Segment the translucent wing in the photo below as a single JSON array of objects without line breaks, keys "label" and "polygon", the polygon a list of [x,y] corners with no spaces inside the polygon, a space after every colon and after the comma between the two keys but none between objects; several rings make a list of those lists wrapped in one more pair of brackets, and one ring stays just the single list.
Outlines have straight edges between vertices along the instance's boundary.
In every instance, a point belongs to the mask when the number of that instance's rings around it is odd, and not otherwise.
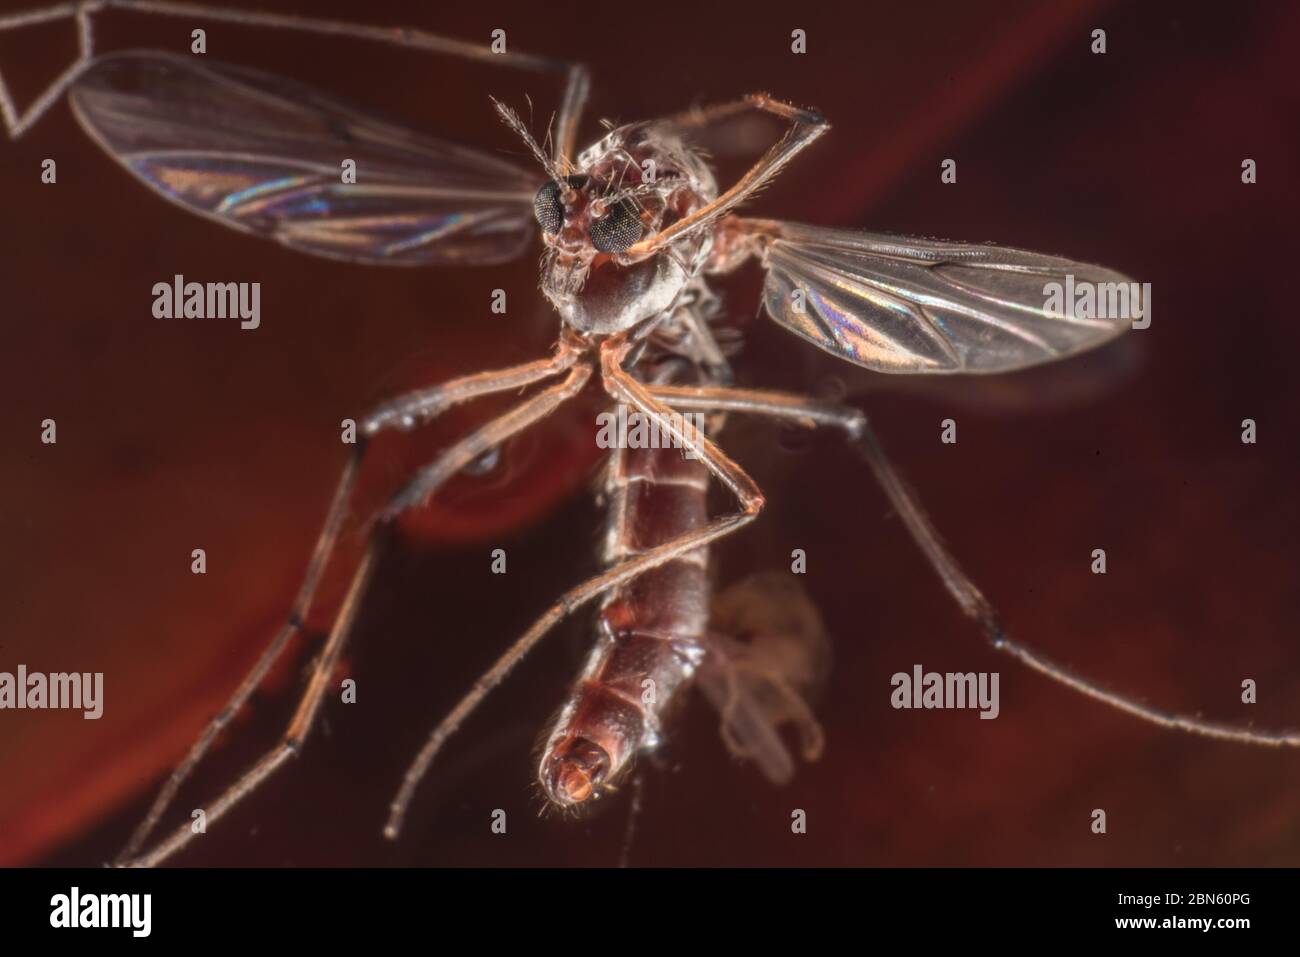
[{"label": "translucent wing", "polygon": [[[488,153],[424,137],[372,118],[313,89],[251,70],[160,53],[132,52],[99,58],[77,81],[69,96],[79,123],[110,155],[167,199],[228,226],[264,236],[305,252],[353,261],[405,265],[486,264],[508,260],[521,253],[533,230],[530,204],[542,178]],[[356,162],[355,184],[342,182],[344,160]]]},{"label": "translucent wing", "polygon": [[[1050,361],[1097,345],[1121,333],[1141,313],[1133,281],[1108,269],[1016,249],[761,221],[754,228],[772,238],[766,252],[765,307],[778,323],[834,354],[875,371],[897,373],[996,373]],[[1089,283],[1094,291],[1091,310],[1083,308]],[[1107,313],[1119,318],[1094,318]]]}]

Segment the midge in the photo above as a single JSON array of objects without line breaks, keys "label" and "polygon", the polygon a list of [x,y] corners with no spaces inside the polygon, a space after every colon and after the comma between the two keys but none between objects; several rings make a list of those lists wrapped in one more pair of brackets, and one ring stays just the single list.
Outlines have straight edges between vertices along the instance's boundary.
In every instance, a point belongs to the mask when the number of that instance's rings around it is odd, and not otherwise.
[{"label": "midge", "polygon": [[[885,456],[861,410],[804,396],[733,387],[729,359],[713,333],[723,313],[708,278],[755,259],[765,271],[763,302],[770,318],[821,349],[883,374],[998,373],[1067,357],[1118,336],[1127,324],[1050,309],[1043,289],[1052,282],[1128,283],[1110,270],[1014,249],[898,237],[741,217],[738,207],[829,128],[821,115],[762,95],[613,129],[580,153],[575,150],[589,79],[583,67],[482,47],[421,32],[144,0],[66,4],[0,19],[0,30],[73,17],[82,44],[78,60],[21,114],[0,80],[0,108],[11,136],[22,133],[66,91],[79,123],[105,151],[148,186],[189,211],[307,252],[361,263],[450,266],[499,263],[523,254],[538,232],[543,251],[541,289],[561,318],[555,354],[523,365],[466,376],[395,398],[363,419],[361,435],[419,427],[459,402],[536,385],[537,391],[451,446],[415,474],[372,522],[369,543],[283,739],[204,809],[212,824],[296,753],[313,726],[388,529],[397,515],[427,500],[449,478],[556,409],[594,379],[611,399],[653,421],[683,449],[613,449],[603,487],[609,506],[603,572],[569,590],[517,639],[435,728],[395,794],[385,833],[396,838],[418,785],[447,739],[541,637],[575,610],[599,600],[596,644],[544,744],[537,775],[550,802],[579,807],[618,786],[638,753],[655,747],[670,709],[694,679],[719,710],[727,746],[778,782],[791,777],[794,763],[777,729],[794,723],[805,759],[818,756],[822,736],[805,700],[823,662],[819,621],[788,575],[720,596],[711,619],[708,547],[754,521],[765,506],[762,491],[713,441],[727,414],[743,414],[837,429],[858,450],[949,592],[995,648],[1074,690],[1155,724],[1218,738],[1271,746],[1300,746],[1300,735],[1255,732],[1157,711],[1075,675],[1007,636],[988,602],[957,564]],[[547,151],[510,108],[496,110],[527,146],[541,171],[392,126],[296,83],[194,56],[149,51],[93,56],[92,13],[104,8],[353,37],[563,76],[566,85]],[[303,624],[344,525],[365,451],[361,444],[346,465],[292,611],[265,653],[167,781],[118,863],[152,866],[172,856],[194,837],[188,822],[146,848],[178,788]],[[696,143],[711,127],[749,110],[772,114],[789,129],[738,181],[721,190]],[[705,504],[711,478],[735,497],[735,511],[710,517]],[[356,160],[357,183],[345,185],[338,174],[343,159]],[[704,413],[706,431],[681,427],[685,413]]]}]

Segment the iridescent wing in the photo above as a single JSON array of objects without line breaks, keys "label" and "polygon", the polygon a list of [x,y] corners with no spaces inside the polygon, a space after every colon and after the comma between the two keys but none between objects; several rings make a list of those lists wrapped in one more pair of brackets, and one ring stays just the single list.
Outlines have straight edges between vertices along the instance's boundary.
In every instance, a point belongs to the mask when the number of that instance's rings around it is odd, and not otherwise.
[{"label": "iridescent wing", "polygon": [[[266,237],[305,252],[357,262],[402,265],[491,264],[519,256],[533,232],[532,200],[542,178],[486,152],[425,137],[373,118],[308,87],[248,69],[153,52],[132,52],[101,57],[79,78],[69,95],[78,122],[110,155],[165,198],[230,227]],[[343,183],[343,161],[356,162],[355,183]]]},{"label": "iridescent wing", "polygon": [[[751,221],[753,231],[767,236],[764,306],[777,322],[829,352],[869,369],[892,373],[992,373],[1009,371],[1054,360],[1095,346],[1121,333],[1141,314],[1140,287],[1109,269],[1011,248],[886,235],[767,221]],[[1089,287],[1093,308],[1086,308]]]}]

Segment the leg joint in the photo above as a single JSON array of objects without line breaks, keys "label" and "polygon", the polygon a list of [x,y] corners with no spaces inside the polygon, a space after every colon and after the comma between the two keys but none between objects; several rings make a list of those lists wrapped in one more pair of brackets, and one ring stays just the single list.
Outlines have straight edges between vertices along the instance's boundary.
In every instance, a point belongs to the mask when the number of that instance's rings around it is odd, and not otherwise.
[{"label": "leg joint", "polygon": [[850,440],[860,440],[866,433],[868,426],[867,416],[861,411],[852,407],[846,407],[844,417],[841,421],[841,426]]}]

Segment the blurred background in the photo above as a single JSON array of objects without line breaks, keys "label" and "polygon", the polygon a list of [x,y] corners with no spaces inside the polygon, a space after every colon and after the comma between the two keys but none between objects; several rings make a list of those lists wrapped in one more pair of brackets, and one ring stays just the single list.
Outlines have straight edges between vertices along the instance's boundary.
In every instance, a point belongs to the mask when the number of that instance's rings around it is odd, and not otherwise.
[{"label": "blurred background", "polygon": [[[996,379],[931,382],[874,376],[839,363],[755,315],[761,274],[747,267],[723,285],[749,348],[735,363],[742,383],[848,395],[872,416],[892,457],[1013,634],[1057,660],[1155,706],[1268,729],[1300,725],[1297,396],[1292,370],[1300,340],[1289,283],[1300,158],[1294,66],[1300,11],[1294,3],[939,3],[757,9],[733,4],[424,6],[372,0],[364,18],[482,42],[501,27],[511,48],[589,63],[595,86],[581,139],[596,137],[599,118],[633,121],[758,90],[822,110],[834,126],[749,208],[755,215],[1003,244],[1102,263],[1152,285],[1153,326],[1085,359]],[[287,611],[343,461],[337,423],[402,388],[544,355],[557,330],[537,291],[536,261],[459,272],[370,268],[313,259],[188,216],[132,180],[81,133],[62,103],[19,142],[0,145],[2,340],[0,351],[0,671],[104,671],[106,714],[94,723],[73,712],[0,712],[0,864],[100,864],[117,852],[168,771],[244,674]],[[807,586],[835,643],[835,669],[817,707],[827,733],[826,755],[782,789],[728,756],[707,703],[694,695],[648,770],[629,862],[644,865],[1298,865],[1300,756],[1167,733],[1100,706],[991,652],[949,599],[862,466],[836,442],[736,419],[722,441],[768,492],[760,522],[717,551],[718,584],[787,565],[793,547],[809,553]],[[594,410],[578,406],[510,445],[488,475],[461,478],[405,528],[363,610],[346,662],[359,702],[330,704],[302,756],[176,859],[184,865],[616,864],[628,825],[626,796],[581,821],[539,815],[534,748],[591,643],[590,616],[564,624],[467,723],[419,793],[400,843],[379,836],[388,802],[415,749],[471,682],[562,590],[593,572],[602,516],[588,493],[600,469],[590,442]],[[312,83],[421,130],[524,158],[486,99],[533,103],[536,129],[557,105],[554,80],[364,44],[117,13],[101,17],[101,49],[187,49],[193,26],[208,29],[208,54]],[[301,644],[214,750],[174,809],[183,821],[276,739],[294,705],[311,648]],[[150,287],[174,275],[262,282],[262,328],[153,321]],[[920,662],[927,670],[1001,672],[1001,715],[890,709],[890,676]],[[67,22],[0,36],[0,70],[24,103],[72,61],[75,34]],[[498,407],[486,401],[411,441],[380,444],[371,471],[379,485]],[[299,11],[354,20],[356,4],[320,0]],[[490,549],[507,550],[509,574],[490,574]],[[45,157],[58,160],[58,185],[38,184]],[[958,420],[958,444],[939,443],[940,420]],[[1107,550],[1108,575],[1090,574],[1091,549]],[[45,417],[58,420],[58,445],[38,442]],[[493,288],[508,291],[508,315],[489,312]],[[189,573],[194,547],[207,549],[208,574]],[[791,809],[807,811],[808,834],[790,834]],[[1259,704],[1240,703],[1242,679],[1258,682]],[[1258,444],[1241,444],[1242,418],[1257,420]],[[1107,810],[1108,834],[1090,833],[1092,809]],[[1258,184],[1241,184],[1242,159],[1258,162]],[[957,160],[957,184],[939,183],[943,159]],[[488,830],[496,808],[508,812],[507,836]],[[808,53],[789,52],[794,28],[807,31]],[[1107,53],[1092,54],[1092,30],[1106,30]]]}]

